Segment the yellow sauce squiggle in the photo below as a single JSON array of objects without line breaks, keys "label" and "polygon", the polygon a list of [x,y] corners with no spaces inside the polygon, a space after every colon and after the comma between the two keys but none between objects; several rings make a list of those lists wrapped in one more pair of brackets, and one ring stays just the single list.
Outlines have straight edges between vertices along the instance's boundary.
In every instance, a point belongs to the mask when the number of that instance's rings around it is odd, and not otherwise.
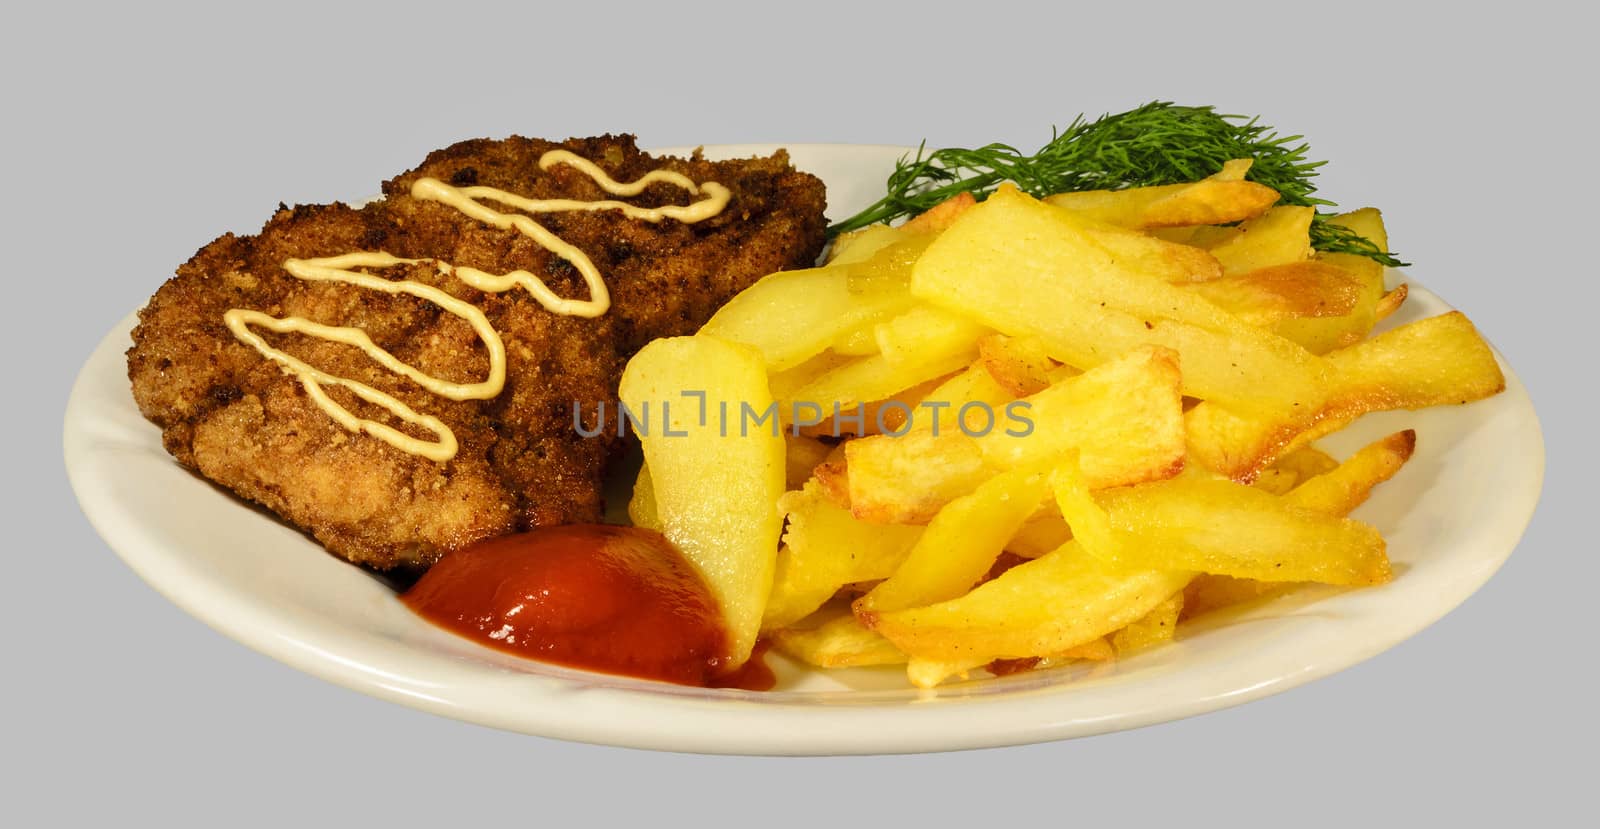
[{"label": "yellow sauce squiggle", "polygon": [[[340,282],[392,294],[406,294],[432,302],[467,322],[485,345],[489,358],[488,378],[476,383],[456,383],[436,378],[403,362],[375,343],[362,329],[326,325],[299,317],[277,318],[259,311],[237,308],[225,312],[223,320],[235,337],[299,380],[313,401],[334,420],[351,432],[364,432],[406,452],[440,462],[452,459],[460,448],[454,434],[439,418],[419,413],[392,396],[359,381],[326,373],[268,344],[252,325],[279,333],[296,333],[354,346],[386,368],[413,381],[437,395],[453,400],[490,399],[505,388],[506,346],[482,310],[435,287],[411,280],[389,280],[358,269],[434,263],[440,272],[484,292],[501,293],[520,286],[548,310],[558,314],[594,318],[609,311],[610,297],[605,281],[588,256],[525,214],[500,212],[482,204],[485,199],[531,214],[559,212],[615,210],[630,218],[656,223],[668,218],[690,224],[714,217],[725,208],[732,194],[716,181],[698,184],[674,171],[655,170],[632,182],[617,182],[591,161],[565,150],[553,150],[540,157],[541,170],[564,164],[583,172],[611,196],[636,196],[652,183],[668,183],[701,198],[687,205],[644,208],[614,200],[531,199],[491,187],[477,186],[459,188],[430,177],[419,178],[411,187],[411,197],[446,204],[469,217],[501,229],[515,229],[570,264],[582,275],[590,295],[586,300],[559,297],[538,277],[524,269],[498,275],[434,260],[400,258],[381,251],[359,251],[331,257],[285,260],[284,269],[301,280]],[[329,396],[324,386],[342,386],[363,400],[386,410],[398,419],[434,434],[435,441],[420,440],[383,423],[358,417]]]}]

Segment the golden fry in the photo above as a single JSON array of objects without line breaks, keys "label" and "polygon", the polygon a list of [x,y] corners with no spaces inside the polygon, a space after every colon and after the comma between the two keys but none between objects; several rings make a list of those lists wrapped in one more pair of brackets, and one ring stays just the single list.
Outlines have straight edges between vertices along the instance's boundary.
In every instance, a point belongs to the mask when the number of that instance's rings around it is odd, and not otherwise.
[{"label": "golden fry", "polygon": [[762,624],[764,631],[787,627],[814,612],[845,585],[860,581],[885,578],[894,573],[923,532],[922,527],[870,524],[859,521],[831,501],[815,481],[799,491],[785,493],[777,502],[788,522]]},{"label": "golden fry", "polygon": [[905,664],[908,657],[881,635],[866,628],[852,615],[842,615],[812,629],[783,629],[772,634],[773,645],[782,653],[811,665],[828,668]]},{"label": "golden fry", "polygon": [[855,602],[856,611],[883,612],[937,603],[964,594],[988,572],[1008,542],[1039,505],[1048,491],[1046,476],[1042,471],[1019,469],[996,475],[969,493],[951,501],[936,514],[907,557],[891,576]]}]

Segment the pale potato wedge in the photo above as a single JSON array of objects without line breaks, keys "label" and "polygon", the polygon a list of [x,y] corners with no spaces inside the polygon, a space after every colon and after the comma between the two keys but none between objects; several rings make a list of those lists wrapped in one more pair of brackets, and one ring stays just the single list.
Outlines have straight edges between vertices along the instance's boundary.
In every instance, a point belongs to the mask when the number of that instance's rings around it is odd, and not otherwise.
[{"label": "pale potato wedge", "polygon": [[[741,665],[750,656],[771,587],[782,520],[775,504],[785,488],[785,447],[782,437],[757,428],[746,433],[722,429],[714,416],[701,421],[695,405],[665,406],[669,402],[683,403],[682,390],[702,390],[713,413],[721,402],[764,406],[771,402],[764,362],[756,348],[701,335],[654,340],[628,362],[620,382],[619,399],[636,413],[651,408],[666,415],[652,428],[640,431],[657,525],[705,580],[722,613],[729,637],[729,662]],[[705,487],[705,470],[717,469],[717,486]]]}]

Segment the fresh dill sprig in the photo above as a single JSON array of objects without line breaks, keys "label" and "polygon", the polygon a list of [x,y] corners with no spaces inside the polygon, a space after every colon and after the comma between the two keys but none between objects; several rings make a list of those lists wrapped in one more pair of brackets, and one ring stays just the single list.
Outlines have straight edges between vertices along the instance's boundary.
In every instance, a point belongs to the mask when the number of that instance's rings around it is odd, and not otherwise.
[{"label": "fresh dill sprig", "polygon": [[[1218,172],[1226,161],[1242,158],[1255,160],[1246,178],[1279,191],[1282,204],[1332,208],[1333,202],[1316,197],[1312,180],[1325,162],[1308,160],[1309,146],[1300,135],[1281,136],[1256,118],[1219,114],[1210,106],[1197,107],[1156,101],[1123,113],[1104,115],[1092,122],[1080,115],[1031,156],[1007,144],[994,143],[975,149],[952,148],[927,151],[925,144],[912,156],[902,157],[888,178],[886,195],[867,209],[828,228],[829,236],[922,212],[965,191],[982,200],[1008,181],[1036,198],[1063,192],[1150,186],[1191,182]],[[1311,243],[1316,250],[1363,255],[1391,267],[1406,264],[1355,232],[1330,222],[1331,214],[1317,212],[1311,228]]]}]

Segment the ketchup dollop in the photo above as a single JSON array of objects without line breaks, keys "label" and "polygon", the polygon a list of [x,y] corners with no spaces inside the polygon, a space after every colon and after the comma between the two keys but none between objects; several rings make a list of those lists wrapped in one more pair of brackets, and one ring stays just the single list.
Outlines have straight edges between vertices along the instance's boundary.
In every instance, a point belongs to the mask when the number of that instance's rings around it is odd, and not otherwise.
[{"label": "ketchup dollop", "polygon": [[716,604],[699,575],[663,535],[643,528],[606,525],[572,525],[540,529],[480,542],[447,554],[401,597],[411,609],[434,624],[485,645],[518,655],[585,669],[689,685],[770,689],[771,676],[757,655],[737,671],[727,670],[727,634]]}]

